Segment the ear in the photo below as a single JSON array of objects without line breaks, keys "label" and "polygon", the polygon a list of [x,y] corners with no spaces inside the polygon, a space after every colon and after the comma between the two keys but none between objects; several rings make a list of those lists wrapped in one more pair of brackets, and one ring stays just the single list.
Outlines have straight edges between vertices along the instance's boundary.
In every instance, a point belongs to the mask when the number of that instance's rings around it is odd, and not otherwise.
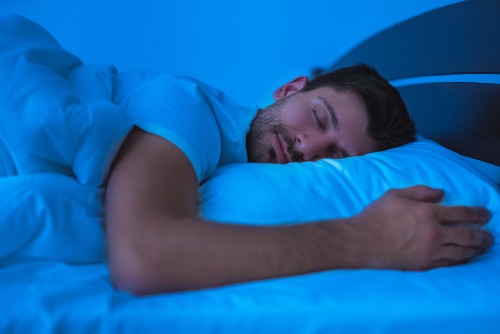
[{"label": "ear", "polygon": [[299,76],[299,77],[287,83],[282,86],[277,90],[274,92],[273,97],[275,101],[281,100],[286,97],[292,94],[297,92],[306,86],[310,79],[306,76]]}]

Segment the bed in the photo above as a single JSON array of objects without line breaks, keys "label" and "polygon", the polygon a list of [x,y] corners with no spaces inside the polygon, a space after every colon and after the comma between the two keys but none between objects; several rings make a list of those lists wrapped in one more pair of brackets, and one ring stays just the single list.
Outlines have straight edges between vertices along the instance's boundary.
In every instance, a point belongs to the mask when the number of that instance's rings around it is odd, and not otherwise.
[{"label": "bed", "polygon": [[[111,152],[92,151],[91,159],[79,159],[71,170],[61,169],[60,173],[39,172],[17,175],[7,160],[0,167],[0,287],[0,330],[6,333],[129,333],[146,332],[193,333],[302,333],[333,332],[420,333],[425,332],[500,333],[500,245],[500,43],[495,33],[500,30],[500,3],[483,0],[458,3],[422,15],[396,25],[368,39],[323,71],[361,62],[373,65],[399,88],[419,129],[419,141],[402,147],[361,157],[280,166],[253,164],[232,165],[218,170],[200,189],[200,216],[221,221],[237,221],[242,224],[286,224],[353,215],[390,188],[424,184],[445,189],[444,205],[466,204],[486,206],[494,213],[487,227],[498,240],[489,252],[467,264],[421,272],[408,272],[392,270],[336,270],[285,278],[265,280],[197,291],[138,297],[113,289],[105,260],[101,199],[104,190],[94,186],[102,180],[102,169],[89,175],[83,167],[109,157]],[[0,81],[8,87],[0,96],[1,110],[11,95],[28,94],[29,106],[37,111],[48,104],[67,107],[69,99],[113,118],[118,110],[109,102],[111,78],[116,69],[109,67],[88,67],[61,48],[44,29],[18,16],[2,20],[0,26]],[[19,90],[21,84],[6,75],[13,67],[6,68],[12,27],[19,27],[19,22],[46,39],[34,52],[24,54],[43,75],[22,83],[31,90]],[[49,76],[43,96],[35,96],[37,79]],[[105,140],[113,140],[129,129],[125,126],[109,130]],[[74,144],[94,146],[96,139],[89,135],[88,142]],[[272,207],[268,203],[278,196],[284,199]],[[10,148],[0,140],[0,153]],[[0,121],[1,131],[20,131],[6,128]],[[23,132],[18,141],[28,140]]]}]

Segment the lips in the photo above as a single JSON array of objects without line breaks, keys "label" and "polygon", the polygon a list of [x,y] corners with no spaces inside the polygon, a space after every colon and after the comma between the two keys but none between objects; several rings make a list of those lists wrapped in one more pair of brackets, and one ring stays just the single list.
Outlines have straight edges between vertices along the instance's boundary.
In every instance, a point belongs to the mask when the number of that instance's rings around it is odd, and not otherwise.
[{"label": "lips", "polygon": [[277,156],[278,163],[285,164],[290,162],[290,157],[287,148],[286,144],[283,141],[278,134],[276,134],[274,142],[274,144],[276,152],[276,158]]}]

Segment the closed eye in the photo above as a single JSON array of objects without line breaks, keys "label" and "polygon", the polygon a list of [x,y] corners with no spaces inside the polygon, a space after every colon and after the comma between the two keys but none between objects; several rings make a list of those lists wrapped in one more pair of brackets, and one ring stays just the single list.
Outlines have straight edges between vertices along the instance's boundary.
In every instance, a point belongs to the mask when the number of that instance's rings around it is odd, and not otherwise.
[{"label": "closed eye", "polygon": [[315,120],[315,121],[320,129],[323,130],[324,130],[324,127],[319,118],[317,111],[314,109],[312,109],[312,114]]}]

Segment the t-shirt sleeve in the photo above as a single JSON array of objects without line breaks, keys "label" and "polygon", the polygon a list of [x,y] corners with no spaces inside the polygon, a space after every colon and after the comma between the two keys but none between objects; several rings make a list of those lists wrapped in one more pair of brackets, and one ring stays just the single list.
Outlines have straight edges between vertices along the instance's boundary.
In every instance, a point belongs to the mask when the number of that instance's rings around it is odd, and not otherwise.
[{"label": "t-shirt sleeve", "polygon": [[135,89],[121,102],[133,124],[147,132],[157,135],[169,141],[178,147],[187,157],[193,166],[199,182],[205,180],[216,169],[221,153],[221,135],[211,105],[205,97],[203,89],[194,82],[169,76],[164,76],[148,82]]}]

